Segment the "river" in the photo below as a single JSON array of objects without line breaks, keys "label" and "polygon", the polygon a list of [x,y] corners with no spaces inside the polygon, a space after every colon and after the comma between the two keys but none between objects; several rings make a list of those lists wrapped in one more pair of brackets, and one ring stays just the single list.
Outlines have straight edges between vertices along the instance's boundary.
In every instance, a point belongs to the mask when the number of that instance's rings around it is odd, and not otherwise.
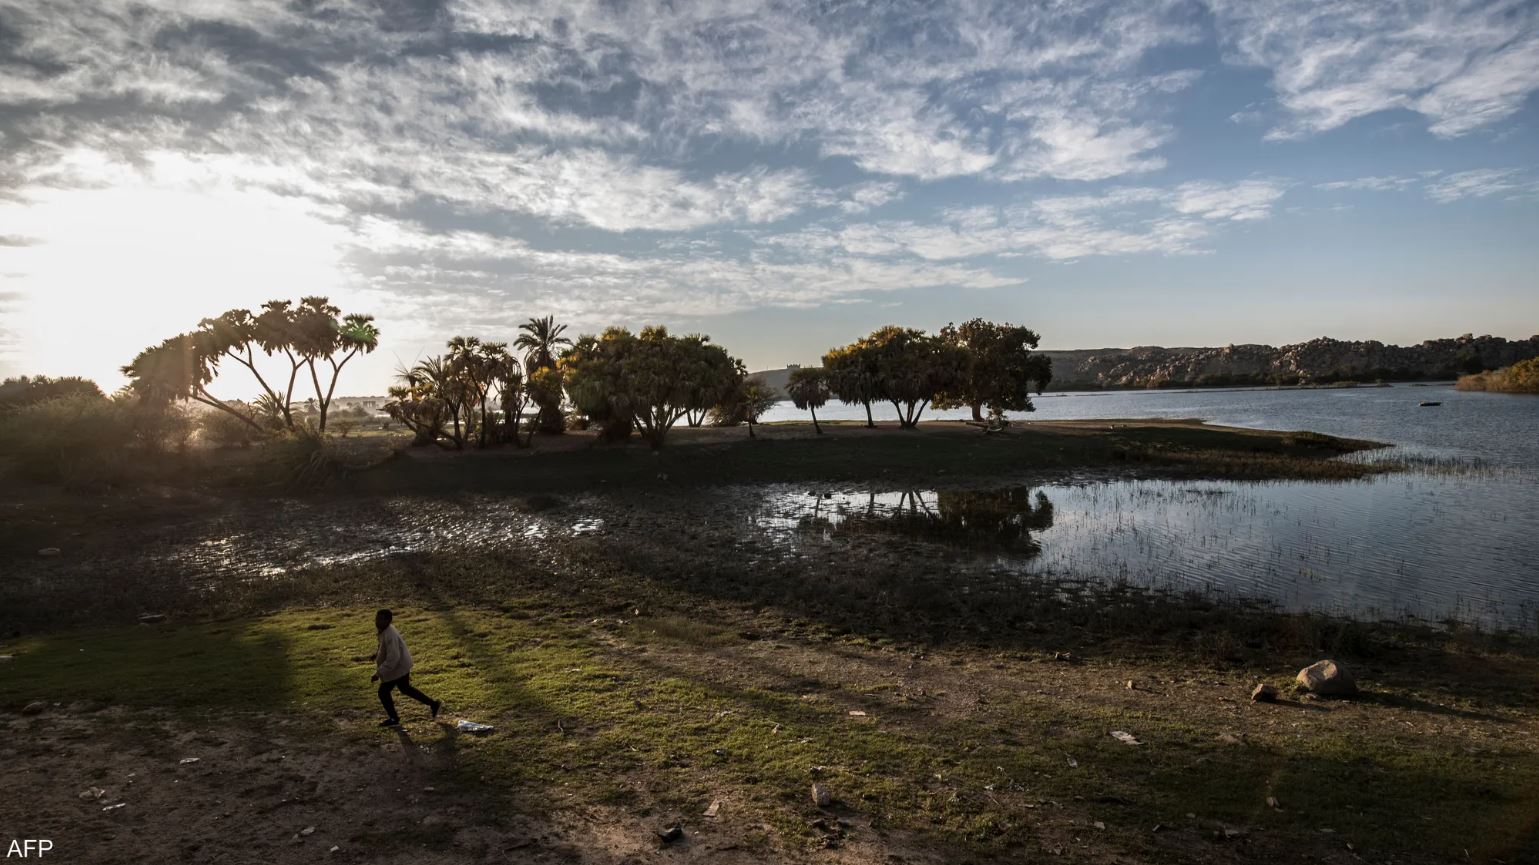
[{"label": "river", "polygon": [[[1414,616],[1539,631],[1539,397],[1459,391],[1448,385],[1402,385],[1393,387],[1109,392],[1050,394],[1037,398],[1032,420],[1115,418],[1200,418],[1213,423],[1262,429],[1307,430],[1386,442],[1396,447],[1352,458],[1398,460],[1410,469],[1348,482],[1174,482],[1143,480],[1086,480],[1036,485],[1030,492],[1050,505],[1050,524],[1026,510],[1032,543],[1012,549],[974,550],[1023,575],[1092,576],[1174,588],[1206,588],[1274,601],[1284,608],[1318,610],[1368,618]],[[816,509],[835,523],[849,515],[928,511],[937,522],[966,522],[966,516],[943,515],[943,494],[934,490],[843,491],[814,504],[795,492],[767,500],[765,525],[773,528]],[[861,407],[830,405],[819,418],[864,419]],[[805,418],[807,414],[783,402],[765,420]],[[959,419],[967,413],[953,410],[928,416]],[[891,405],[877,410],[878,419],[894,417]]]}]

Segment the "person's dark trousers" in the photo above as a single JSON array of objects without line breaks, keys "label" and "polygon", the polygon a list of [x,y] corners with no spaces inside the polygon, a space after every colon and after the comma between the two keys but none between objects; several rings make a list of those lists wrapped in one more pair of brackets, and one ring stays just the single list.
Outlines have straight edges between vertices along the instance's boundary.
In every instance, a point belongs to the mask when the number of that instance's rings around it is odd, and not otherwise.
[{"label": "person's dark trousers", "polygon": [[433,700],[412,686],[409,681],[409,673],[397,679],[381,683],[378,692],[379,698],[385,709],[389,718],[398,720],[398,715],[391,694],[392,689],[398,689],[402,694],[428,706],[433,705]]}]

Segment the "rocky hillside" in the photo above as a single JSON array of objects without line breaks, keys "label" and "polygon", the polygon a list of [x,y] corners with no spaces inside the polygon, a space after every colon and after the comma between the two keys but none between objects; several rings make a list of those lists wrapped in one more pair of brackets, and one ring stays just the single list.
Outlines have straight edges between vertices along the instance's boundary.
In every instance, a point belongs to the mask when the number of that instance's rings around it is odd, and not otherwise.
[{"label": "rocky hillside", "polygon": [[[1222,347],[1165,347],[1151,346],[1043,352],[1052,358],[1054,375],[1050,390],[1266,385],[1325,384],[1347,381],[1369,382],[1442,379],[1453,380],[1459,375],[1504,367],[1521,360],[1539,356],[1539,334],[1522,341],[1468,334],[1455,338],[1429,340],[1413,346],[1390,345],[1376,341],[1345,341],[1322,337],[1302,343],[1278,347],[1256,344],[1231,345]],[[789,370],[777,369],[754,374],[772,386],[782,390]]]},{"label": "rocky hillside", "polygon": [[1461,374],[1502,367],[1539,354],[1539,335],[1518,341],[1490,336],[1465,335],[1457,338],[1430,340],[1411,346],[1388,345],[1377,341],[1346,341],[1324,338],[1279,347],[1252,344],[1207,348],[1171,348],[1155,347],[1047,352],[1054,361],[1053,389],[1126,388],[1276,384],[1321,384],[1344,381],[1452,379]]}]

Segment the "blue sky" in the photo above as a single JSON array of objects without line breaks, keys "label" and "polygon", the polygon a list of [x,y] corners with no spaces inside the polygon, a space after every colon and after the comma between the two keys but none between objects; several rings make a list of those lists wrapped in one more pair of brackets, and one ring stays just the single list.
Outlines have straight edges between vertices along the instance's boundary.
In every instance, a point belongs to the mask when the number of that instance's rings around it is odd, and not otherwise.
[{"label": "blue sky", "polygon": [[757,368],[812,361],[826,348],[889,322],[929,328],[976,315],[1029,323],[1052,348],[1301,341],[1318,335],[1403,342],[1470,332],[1525,337],[1539,331],[1539,2],[891,2],[363,2],[0,0],[0,372],[84,373],[115,386],[115,369],[141,347],[230,307],[316,292],[379,318],[385,343],[348,381],[349,391],[381,391],[396,362],[417,359],[457,332],[509,340],[522,319],[552,313],[578,331],[655,322],[712,335]]}]

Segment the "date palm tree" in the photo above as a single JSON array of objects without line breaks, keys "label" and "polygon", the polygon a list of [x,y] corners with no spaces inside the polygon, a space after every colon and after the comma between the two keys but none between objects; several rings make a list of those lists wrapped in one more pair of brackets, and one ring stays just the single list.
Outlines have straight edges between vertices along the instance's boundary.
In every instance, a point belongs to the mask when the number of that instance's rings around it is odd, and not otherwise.
[{"label": "date palm tree", "polygon": [[[554,323],[553,315],[540,318],[532,318],[518,328],[521,332],[513,346],[524,353],[524,370],[531,377],[540,370],[555,368],[561,349],[572,346],[571,340],[563,336],[567,326]],[[538,422],[539,431],[543,433],[560,434],[564,428],[559,393],[551,394],[547,392],[540,396]]]}]

